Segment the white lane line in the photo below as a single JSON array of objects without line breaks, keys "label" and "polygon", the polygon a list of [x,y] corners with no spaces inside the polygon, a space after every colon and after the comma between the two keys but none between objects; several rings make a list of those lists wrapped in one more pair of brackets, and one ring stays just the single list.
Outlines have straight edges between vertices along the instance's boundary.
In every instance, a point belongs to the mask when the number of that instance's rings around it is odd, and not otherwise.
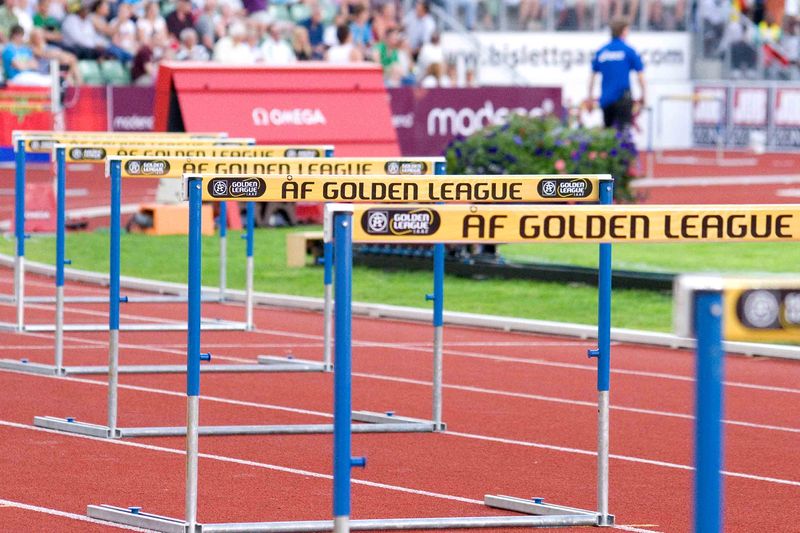
[{"label": "white lane line", "polygon": [[[444,384],[442,388],[477,393],[520,398],[596,408],[596,404],[586,401],[547,396],[462,385]],[[613,405],[609,409],[625,412],[694,420],[695,416],[688,414]],[[727,419],[723,419],[724,424],[758,429],[796,433],[800,433],[800,428],[750,422]],[[431,387],[432,382],[400,377],[368,373],[354,372],[352,376]],[[214,355],[214,359],[236,362],[252,362],[251,360],[227,356]],[[178,355],[185,355],[185,350],[172,350],[160,348],[153,351]],[[170,392],[157,389],[140,387],[131,390],[139,390],[144,392],[163,393]],[[105,384],[99,381],[76,378],[70,378],[82,383]],[[282,409],[290,409],[283,406],[268,405],[264,404],[266,408]],[[121,344],[120,348],[139,348],[138,345]],[[305,414],[324,415],[318,412],[304,411]],[[94,342],[105,346],[104,341],[94,341],[84,340],[84,342]],[[135,387],[131,385],[118,385],[122,387]],[[248,403],[247,406],[261,405]],[[70,340],[70,336],[65,336],[65,340]],[[222,400],[215,397],[215,401]]]},{"label": "white lane line", "polygon": [[124,530],[140,532],[147,532],[148,530],[126,525],[112,523],[69,512],[62,511],[55,509],[38,506],[23,503],[4,499],[0,499],[0,506],[7,507],[16,508],[39,513],[61,517],[86,523],[90,523]]},{"label": "white lane line", "polygon": [[[494,441],[509,444],[533,447],[583,455],[597,455],[596,451],[525,441],[448,430],[440,435],[450,435],[481,440]],[[332,414],[309,410],[244,401],[202,395],[201,400],[209,401],[233,405],[277,410],[301,414],[324,417],[329,419],[334,418]],[[679,464],[630,456],[613,454],[609,456],[616,459],[631,462],[648,464],[670,468],[678,468],[686,470],[693,470],[693,467]],[[750,474],[725,471],[726,475],[762,481],[800,486],[800,482]],[[119,384],[119,388],[124,389],[154,393],[178,397],[185,397],[185,393],[164,390],[145,387]],[[67,380],[75,382],[104,386],[102,382],[79,378],[46,376],[35,375],[38,377]],[[12,373],[19,373],[14,371],[8,371]]]},{"label": "white lane line", "polygon": [[[443,384],[443,388],[484,394],[518,398],[588,407],[593,409],[597,409],[597,403],[588,401],[568,399],[534,394],[505,391],[471,386],[448,384]],[[663,411],[614,405],[610,405],[611,410],[690,420],[695,420],[694,415]],[[794,433],[800,433],[800,428],[755,423],[723,419],[726,424],[758,429],[780,431]],[[411,379],[354,372],[352,376],[364,377],[389,381],[428,386],[432,386],[431,382]]]},{"label": "white lane line", "polygon": [[[443,388],[461,391],[520,398],[589,407],[595,409],[597,404],[586,401],[547,396],[462,385],[448,384],[443,384]],[[625,412],[694,420],[695,416],[688,414],[613,405],[609,409]],[[782,426],[726,419],[722,422],[731,425],[766,430],[800,433],[800,428]],[[377,374],[353,372],[353,376],[432,387],[432,382],[407,378]],[[214,355],[214,359],[238,362],[253,362],[249,360],[227,356],[220,356]],[[155,351],[184,356],[186,351],[177,350],[159,349]],[[141,388],[142,391],[159,393],[161,389],[149,389]],[[121,344],[120,348],[136,348],[136,345]],[[102,383],[94,380],[82,380],[79,382]],[[281,406],[270,406],[267,408],[284,408]],[[316,412],[307,412],[304,414],[323,414]],[[106,345],[101,341],[93,341],[99,344]],[[65,337],[66,341],[70,337]]]},{"label": "white lane line", "polygon": [[[449,435],[472,439],[536,448],[582,455],[597,456],[596,451],[517,440],[475,434],[456,432],[448,430],[442,435]],[[609,454],[609,458],[623,461],[681,470],[694,471],[694,466],[617,454]],[[800,481],[777,478],[723,470],[721,473],[727,476],[752,480],[800,487]]]},{"label": "white lane line", "polygon": [[789,184],[800,183],[800,176],[794,175],[749,176],[705,177],[665,178],[653,178],[637,179],[630,181],[633,188],[677,187],[685,186],[689,187],[706,186],[739,185],[743,186],[750,185],[785,184]]}]

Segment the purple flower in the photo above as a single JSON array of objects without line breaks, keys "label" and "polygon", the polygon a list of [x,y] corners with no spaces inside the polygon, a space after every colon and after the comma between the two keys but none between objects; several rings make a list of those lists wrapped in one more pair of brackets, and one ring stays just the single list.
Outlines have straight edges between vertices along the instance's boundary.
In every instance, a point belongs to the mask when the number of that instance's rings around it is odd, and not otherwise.
[{"label": "purple flower", "polygon": [[496,153],[498,150],[497,146],[492,145],[487,148],[487,151],[492,154]]},{"label": "purple flower", "polygon": [[505,154],[505,160],[512,164],[517,162],[518,160],[516,157],[510,154]]},{"label": "purple flower", "polygon": [[534,153],[536,156],[540,156],[545,153],[544,152],[543,148],[539,147],[537,147],[534,152]]},{"label": "purple flower", "polygon": [[544,157],[550,158],[552,157],[554,152],[551,150],[547,150],[544,155],[546,156]]},{"label": "purple flower", "polygon": [[519,146],[520,146],[524,143],[523,142],[522,138],[518,135],[514,135],[513,139],[515,144]]},{"label": "purple flower", "polygon": [[618,152],[616,148],[612,148],[609,152],[609,156],[612,157],[616,157],[618,154]]},{"label": "purple flower", "polygon": [[578,161],[581,159],[581,153],[577,151],[574,151],[571,156],[572,160],[577,162]]},{"label": "purple flower", "polygon": [[455,149],[455,154],[457,158],[461,158],[462,154],[461,148],[457,147]]}]

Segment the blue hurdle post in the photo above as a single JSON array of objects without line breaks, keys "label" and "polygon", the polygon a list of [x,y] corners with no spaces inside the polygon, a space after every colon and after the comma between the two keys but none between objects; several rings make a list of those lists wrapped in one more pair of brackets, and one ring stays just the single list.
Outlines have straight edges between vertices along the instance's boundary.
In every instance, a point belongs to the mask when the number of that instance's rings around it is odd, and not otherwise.
[{"label": "blue hurdle post", "polygon": [[56,190],[56,276],[55,281],[56,289],[55,342],[55,372],[61,375],[63,368],[64,303],[64,267],[68,262],[65,258],[65,242],[66,180],[66,148],[56,147],[56,179],[57,183]]},{"label": "blue hurdle post", "polygon": [[200,362],[201,303],[202,279],[201,280],[202,244],[201,234],[202,228],[202,179],[190,178],[187,185],[189,190],[189,228],[188,293],[187,384],[187,457],[185,507],[185,519],[188,531],[195,531],[197,523],[198,450],[199,424]]},{"label": "blue hurdle post", "polygon": [[219,268],[219,300],[224,302],[227,285],[227,202],[219,202],[219,245],[220,249]]},{"label": "blue hurdle post", "polygon": [[[332,370],[333,360],[333,277],[334,243],[332,242],[323,242],[323,267],[324,271],[323,282],[324,286],[323,303],[324,332],[323,333],[323,370],[328,371]],[[329,223],[326,216],[325,224]]]},{"label": "blue hurdle post", "polygon": [[109,273],[110,277],[109,286],[109,361],[108,402],[107,423],[111,437],[115,435],[117,423],[118,360],[119,356],[120,298],[121,259],[120,255],[121,223],[121,162],[117,160],[111,160],[109,169],[111,194],[110,203],[110,254]]},{"label": "blue hurdle post", "polygon": [[253,298],[254,284],[254,217],[255,202],[246,202],[246,233],[244,236],[246,240],[246,281],[245,294],[246,316],[246,328],[251,331],[254,327],[254,312],[253,308],[254,304]]},{"label": "blue hurdle post", "polygon": [[16,249],[14,275],[15,298],[17,323],[17,330],[21,332],[24,328],[24,300],[25,260],[25,192],[26,177],[25,172],[25,138],[17,138],[15,148],[15,227]]},{"label": "blue hurdle post", "polygon": [[351,453],[351,419],[352,415],[351,380],[352,367],[351,362],[352,282],[352,240],[351,236],[352,212],[334,212],[333,217],[333,235],[336,250],[335,265],[335,355],[334,378],[334,438],[333,499],[334,533],[346,533],[350,531],[349,523],[351,507],[351,467],[365,465],[365,458],[352,458]]},{"label": "blue hurdle post", "polygon": [[[445,258],[445,244],[436,242],[433,246],[433,293],[432,297],[433,303],[433,326],[434,330],[433,349],[433,372],[432,376],[433,392],[432,420],[436,430],[442,429],[442,410],[443,396],[442,392],[443,374],[443,330],[444,290]],[[446,175],[446,163],[435,163],[435,175]]]},{"label": "blue hurdle post", "polygon": [[695,532],[716,533],[722,531],[722,510],[723,506],[721,469],[723,436],[722,432],[724,356],[722,345],[722,295],[715,291],[698,291],[694,297],[695,321],[695,329],[697,341],[696,373],[695,461],[696,461],[694,527]]},{"label": "blue hurdle post", "polygon": [[[598,291],[598,349],[589,351],[589,357],[597,357],[598,361],[597,379],[598,399],[598,465],[597,492],[599,525],[609,525],[609,423],[610,362],[611,300],[612,278],[612,245],[608,243],[599,244]],[[613,181],[605,181],[600,183],[600,204],[605,205],[613,204]]]}]

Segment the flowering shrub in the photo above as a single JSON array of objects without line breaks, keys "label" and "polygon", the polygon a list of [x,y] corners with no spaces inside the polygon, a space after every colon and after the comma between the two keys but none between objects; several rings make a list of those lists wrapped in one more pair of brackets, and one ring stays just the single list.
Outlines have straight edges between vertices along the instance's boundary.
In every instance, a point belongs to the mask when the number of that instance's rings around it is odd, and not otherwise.
[{"label": "flowering shrub", "polygon": [[566,127],[555,118],[534,118],[515,115],[505,124],[486,127],[468,138],[457,139],[450,143],[446,151],[448,174],[611,174],[615,179],[615,196],[616,200],[633,201],[633,196],[628,186],[632,176],[630,169],[636,158],[637,152],[630,134],[624,134],[612,129]]}]

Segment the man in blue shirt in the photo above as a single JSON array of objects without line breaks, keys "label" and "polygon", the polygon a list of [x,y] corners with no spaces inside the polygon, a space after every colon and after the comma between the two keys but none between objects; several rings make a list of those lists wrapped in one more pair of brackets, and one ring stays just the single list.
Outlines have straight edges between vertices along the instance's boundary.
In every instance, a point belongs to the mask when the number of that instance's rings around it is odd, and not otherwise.
[{"label": "man in blue shirt", "polygon": [[628,35],[629,23],[627,19],[620,17],[611,21],[610,26],[612,37],[611,41],[596,53],[592,62],[592,73],[589,84],[589,93],[588,104],[590,111],[593,107],[593,94],[595,79],[598,73],[602,76],[601,84],[600,105],[603,111],[604,123],[607,128],[614,127],[618,129],[629,127],[633,120],[633,102],[631,94],[630,79],[631,70],[636,72],[641,95],[639,102],[640,107],[644,105],[645,99],[645,86],[642,60],[635,50],[623,42]]},{"label": "man in blue shirt", "polygon": [[10,29],[9,40],[2,52],[2,65],[6,80],[9,85],[36,86],[47,86],[51,84],[50,76],[38,72],[39,63],[34,57],[31,48],[24,41],[24,31],[21,26],[15,25]]}]

